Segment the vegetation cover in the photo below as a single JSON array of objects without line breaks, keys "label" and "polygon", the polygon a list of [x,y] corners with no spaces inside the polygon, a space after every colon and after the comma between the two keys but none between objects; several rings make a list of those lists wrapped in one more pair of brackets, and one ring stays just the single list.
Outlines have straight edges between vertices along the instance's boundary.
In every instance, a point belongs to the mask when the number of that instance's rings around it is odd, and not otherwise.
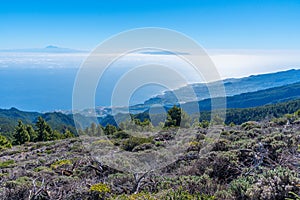
[{"label": "vegetation cover", "polygon": [[[147,120],[141,121],[134,119],[123,124],[127,131],[112,125],[104,127],[94,124],[82,131],[81,137],[64,138],[55,138],[47,123],[41,118],[36,122],[36,126],[33,132],[27,130],[27,126],[19,122],[15,131],[15,138],[22,136],[14,146],[8,145],[5,137],[1,136],[0,171],[0,199],[125,199],[254,199],[299,199],[300,189],[299,165],[300,161],[300,111],[261,121],[248,121],[239,125],[212,123],[211,126],[221,132],[220,138],[215,140],[207,140],[206,136],[210,127],[207,121],[196,122],[184,127],[178,127],[178,120],[189,121],[188,117],[181,108],[174,107],[168,111],[167,121],[159,130]],[[83,144],[84,140],[92,139],[94,147],[99,146],[103,147],[103,143],[110,142],[128,152],[138,152],[149,151],[159,148],[164,148],[164,143],[172,140],[177,128],[195,135],[188,145],[183,156],[166,166],[143,173],[128,173],[103,164],[93,157]],[[135,129],[135,125],[143,131],[151,131],[155,133],[155,137],[138,137],[129,132]],[[210,151],[204,153],[200,151],[205,143],[211,146]],[[35,141],[30,141],[31,135],[35,133],[41,136]],[[99,135],[106,135],[110,140],[97,140]]]}]

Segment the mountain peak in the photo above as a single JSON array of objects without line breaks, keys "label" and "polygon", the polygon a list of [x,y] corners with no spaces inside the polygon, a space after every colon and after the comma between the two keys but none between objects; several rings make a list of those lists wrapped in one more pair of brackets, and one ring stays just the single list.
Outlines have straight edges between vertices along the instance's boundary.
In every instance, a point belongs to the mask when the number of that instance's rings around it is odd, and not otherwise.
[{"label": "mountain peak", "polygon": [[59,47],[53,45],[49,45],[49,46],[44,47],[47,49],[58,49]]},{"label": "mountain peak", "polygon": [[8,110],[13,111],[19,111],[17,108],[13,107],[12,107]]}]

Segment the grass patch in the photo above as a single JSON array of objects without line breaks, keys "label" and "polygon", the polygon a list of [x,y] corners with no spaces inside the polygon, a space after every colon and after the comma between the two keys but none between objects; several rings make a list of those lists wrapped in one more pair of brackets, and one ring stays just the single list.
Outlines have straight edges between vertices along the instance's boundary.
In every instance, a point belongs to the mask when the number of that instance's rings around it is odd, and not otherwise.
[{"label": "grass patch", "polygon": [[15,164],[15,161],[13,160],[9,160],[1,162],[0,163],[0,168],[6,168],[10,167]]},{"label": "grass patch", "polygon": [[44,166],[40,166],[38,167],[37,167],[33,170],[34,172],[47,171],[52,171],[52,169],[48,167]]},{"label": "grass patch", "polygon": [[72,164],[71,160],[61,160],[57,161],[52,164],[51,163],[51,168],[54,169],[56,169],[61,166],[66,165],[71,165]]}]

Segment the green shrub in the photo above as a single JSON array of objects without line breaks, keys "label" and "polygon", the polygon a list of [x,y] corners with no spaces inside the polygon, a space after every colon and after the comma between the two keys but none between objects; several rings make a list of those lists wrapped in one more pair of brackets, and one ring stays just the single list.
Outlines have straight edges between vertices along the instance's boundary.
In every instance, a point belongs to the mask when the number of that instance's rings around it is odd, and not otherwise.
[{"label": "green shrub", "polygon": [[196,192],[198,193],[191,194],[187,191],[182,189],[183,188],[180,188],[176,190],[172,189],[168,191],[168,192],[164,194],[164,198],[163,196],[162,199],[167,200],[214,200],[215,198],[214,196],[206,195],[207,194],[203,194]]},{"label": "green shrub", "polygon": [[230,143],[228,140],[224,139],[220,139],[214,143],[213,146],[212,151],[227,151],[229,147],[229,143]]},{"label": "green shrub", "polygon": [[109,124],[105,126],[107,127],[104,128],[104,134],[107,135],[112,135],[116,132],[118,131],[117,127],[116,127],[112,125]]},{"label": "green shrub", "polygon": [[99,183],[95,184],[90,187],[90,191],[93,192],[97,193],[99,198],[103,198],[105,195],[110,193],[111,191],[110,187],[106,184],[102,183]]},{"label": "green shrub", "polygon": [[258,123],[258,122],[253,121],[249,121],[244,123],[240,126],[245,130],[250,130],[256,128],[260,128],[259,124]]},{"label": "green shrub", "polygon": [[66,165],[71,165],[72,164],[71,160],[61,160],[57,161],[52,164],[51,163],[51,168],[54,169],[55,169],[61,166]]},{"label": "green shrub", "polygon": [[13,160],[9,160],[1,162],[0,163],[0,168],[7,168],[14,165],[15,163],[15,161]]},{"label": "green shrub", "polygon": [[233,150],[230,151],[212,152],[209,159],[212,161],[208,164],[210,164],[207,168],[207,172],[212,178],[216,178],[220,181],[230,182],[240,175],[241,172],[239,168],[238,157],[237,151]]},{"label": "green shrub", "polygon": [[141,144],[133,148],[132,151],[135,152],[142,151],[154,148],[156,146],[154,144],[150,143],[145,143]]},{"label": "green shrub", "polygon": [[12,143],[11,145],[10,141],[7,140],[7,138],[1,135],[0,136],[0,150],[6,149],[7,148],[11,148],[12,147]]},{"label": "green shrub", "polygon": [[45,166],[41,166],[37,167],[33,170],[34,172],[47,171],[52,171],[52,169]]},{"label": "green shrub", "polygon": [[253,181],[253,177],[251,180],[251,177],[241,177],[234,180],[230,183],[230,190],[234,195],[237,199],[246,199],[247,196],[246,195],[247,190],[252,186],[254,179]]},{"label": "green shrub", "polygon": [[114,133],[113,134],[113,138],[122,139],[126,139],[130,137],[130,135],[124,131],[118,131]]},{"label": "green shrub", "polygon": [[27,185],[32,183],[32,179],[30,177],[24,176],[20,176],[22,177],[18,177],[15,181],[12,181],[17,185],[18,185],[22,186]]},{"label": "green shrub", "polygon": [[151,194],[146,192],[140,192],[140,193],[128,195],[124,194],[120,195],[113,199],[124,200],[158,200],[157,196],[156,198],[155,195],[156,194]]},{"label": "green shrub", "polygon": [[165,127],[178,126],[176,127],[180,126],[181,122],[181,117],[182,109],[174,105],[171,109],[168,110],[167,119],[165,123]]},{"label": "green shrub", "polygon": [[267,171],[262,174],[258,175],[254,183],[247,191],[247,196],[249,196],[249,198],[256,199],[284,199],[284,198],[289,196],[289,192],[293,192],[296,193],[300,192],[300,188],[295,185],[300,182],[297,172],[289,170],[289,169],[281,167],[277,167],[276,169],[270,170]]},{"label": "green shrub", "polygon": [[295,116],[300,117],[300,109],[295,112]]},{"label": "green shrub", "polygon": [[204,120],[199,123],[199,127],[204,128],[208,128],[210,124],[210,122],[206,120]]},{"label": "green shrub", "polygon": [[149,143],[150,143],[154,140],[152,138],[148,138],[134,137],[133,136],[129,138],[122,143],[122,148],[127,151],[131,151],[136,147],[142,144]]},{"label": "green shrub", "polygon": [[278,125],[286,125],[287,123],[287,119],[283,117],[279,118],[274,118],[272,121]]},{"label": "green shrub", "polygon": [[202,142],[193,141],[192,140],[189,144],[187,151],[200,151],[200,150],[202,146]]}]

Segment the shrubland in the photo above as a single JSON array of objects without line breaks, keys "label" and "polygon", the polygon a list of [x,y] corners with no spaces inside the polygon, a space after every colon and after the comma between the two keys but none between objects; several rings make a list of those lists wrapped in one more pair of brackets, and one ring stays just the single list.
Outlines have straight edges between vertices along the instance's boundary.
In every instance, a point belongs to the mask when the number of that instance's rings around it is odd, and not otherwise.
[{"label": "shrubland", "polygon": [[[176,107],[168,113],[167,121],[159,128],[154,127],[150,121],[133,121],[122,124],[127,130],[111,125],[104,127],[94,124],[85,129],[79,137],[75,137],[70,133],[65,133],[68,137],[57,138],[56,134],[41,119],[33,130],[21,122],[17,126],[14,137],[13,147],[4,136],[0,137],[1,150],[0,157],[0,199],[129,199],[164,199],[168,200],[183,199],[201,199],[205,200],[216,199],[247,199],[251,200],[260,199],[299,199],[300,189],[300,110],[294,113],[259,121],[248,121],[236,126],[232,123],[224,124],[215,123],[211,124],[205,120],[192,124],[189,118],[185,116],[185,127],[179,127],[178,120],[182,120],[182,110]],[[193,138],[184,148],[184,154],[173,162],[165,166],[142,173],[126,172],[104,164],[94,157],[84,144],[85,140],[93,141],[93,148],[113,145],[127,152],[139,152],[163,149],[167,143],[172,141],[176,135],[178,129],[184,132],[193,134]],[[220,137],[208,140],[207,135],[211,128],[220,132]],[[143,137],[133,133],[136,124],[141,132],[152,133]],[[206,144],[210,146],[209,151],[201,151]]]}]

